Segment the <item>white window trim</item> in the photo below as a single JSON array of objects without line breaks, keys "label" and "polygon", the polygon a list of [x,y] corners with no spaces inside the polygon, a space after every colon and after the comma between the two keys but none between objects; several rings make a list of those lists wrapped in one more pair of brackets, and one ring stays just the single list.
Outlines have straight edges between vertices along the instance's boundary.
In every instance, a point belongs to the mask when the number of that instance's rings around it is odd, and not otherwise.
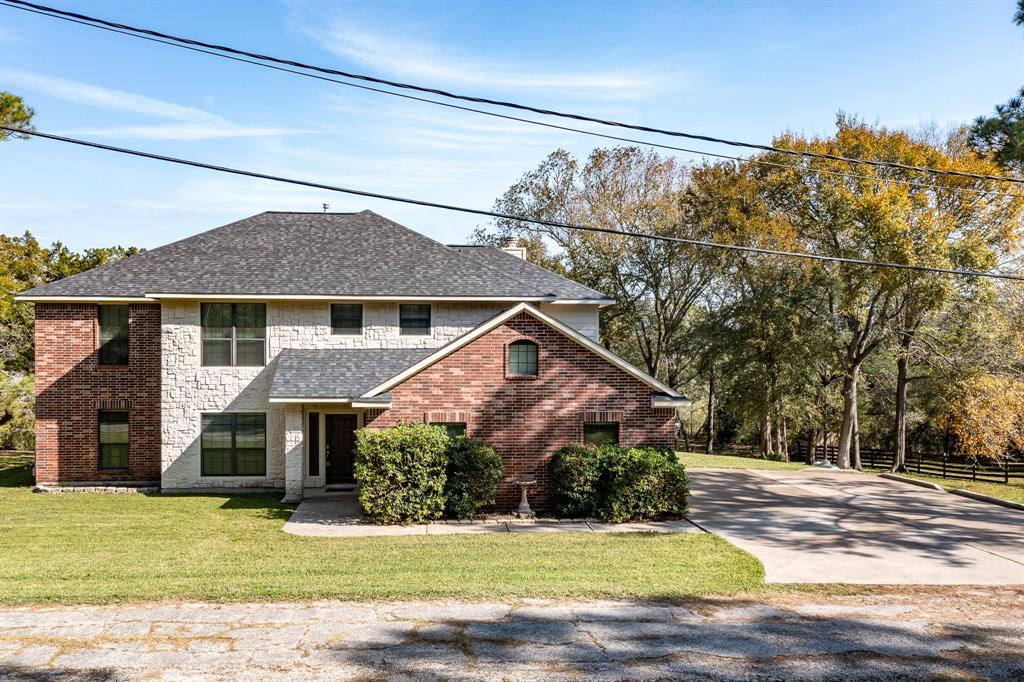
[{"label": "white window trim", "polygon": [[[252,365],[239,365],[235,364],[225,365],[207,365],[203,363],[202,308],[203,303],[244,303],[248,301],[208,300],[198,300],[196,304],[197,325],[198,331],[197,338],[199,369],[203,371],[212,370],[254,370],[261,371],[266,368],[269,363],[270,345],[270,304],[265,302],[264,343],[264,351],[263,364],[258,366]],[[232,334],[232,360],[234,360],[235,350],[234,328]]]}]

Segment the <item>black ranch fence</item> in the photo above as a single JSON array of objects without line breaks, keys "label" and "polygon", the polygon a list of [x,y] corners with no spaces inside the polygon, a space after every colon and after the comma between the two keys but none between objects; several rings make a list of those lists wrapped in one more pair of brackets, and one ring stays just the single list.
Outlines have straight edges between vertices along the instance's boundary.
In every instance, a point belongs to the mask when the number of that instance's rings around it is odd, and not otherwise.
[{"label": "black ranch fence", "polygon": [[[970,458],[932,453],[913,452],[907,454],[906,465],[908,472],[945,478],[1002,483],[1009,484],[1013,479],[1024,480],[1024,461],[1016,460],[1003,460],[996,462],[980,463]],[[894,455],[891,451],[874,448],[861,448],[861,464],[867,468],[888,468],[892,466]],[[829,462],[836,464],[838,448],[834,446],[820,446],[815,447],[815,455],[817,459],[827,458]]]}]

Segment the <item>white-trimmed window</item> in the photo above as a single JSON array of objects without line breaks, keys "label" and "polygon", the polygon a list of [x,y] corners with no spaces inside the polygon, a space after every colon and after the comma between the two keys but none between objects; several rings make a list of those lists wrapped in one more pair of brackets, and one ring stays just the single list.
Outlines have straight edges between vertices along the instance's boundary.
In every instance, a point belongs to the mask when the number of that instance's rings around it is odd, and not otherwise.
[{"label": "white-trimmed window", "polygon": [[266,303],[201,303],[202,366],[265,366],[266,322]]},{"label": "white-trimmed window", "polygon": [[538,345],[531,340],[516,340],[508,345],[507,360],[508,374],[512,376],[525,377],[534,377],[538,375]]}]

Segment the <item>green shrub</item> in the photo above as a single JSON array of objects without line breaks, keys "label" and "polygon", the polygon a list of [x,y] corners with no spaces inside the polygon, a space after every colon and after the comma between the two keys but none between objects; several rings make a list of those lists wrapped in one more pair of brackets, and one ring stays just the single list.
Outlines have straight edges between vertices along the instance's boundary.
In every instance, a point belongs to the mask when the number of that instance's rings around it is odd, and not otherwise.
[{"label": "green shrub", "polygon": [[494,503],[498,487],[504,476],[504,470],[501,458],[490,445],[460,436],[452,439],[448,452],[447,477],[444,491],[447,498],[445,509],[446,516],[453,518],[471,518],[477,515],[482,507]]},{"label": "green shrub", "polygon": [[597,517],[606,522],[638,521],[685,514],[687,507],[688,481],[684,468],[676,459],[674,453],[667,457],[664,450],[653,448],[606,449],[603,459],[604,468]]},{"label": "green shrub", "polygon": [[575,518],[596,516],[600,479],[602,471],[602,455],[604,448],[592,445],[580,444],[568,444],[558,449],[554,454],[550,463],[550,477],[553,502],[557,514],[561,517]]},{"label": "green shrub", "polygon": [[356,432],[356,451],[354,474],[359,486],[359,499],[365,519],[375,523],[407,523],[438,519],[445,505],[445,471],[450,440],[443,429],[422,424],[401,424],[388,430],[361,429]]},{"label": "green shrub", "polygon": [[560,516],[591,517],[608,522],[636,521],[683,515],[687,510],[688,481],[685,471],[672,451],[654,447],[630,448],[572,444],[559,449],[551,461],[551,478],[552,494],[556,511]]}]

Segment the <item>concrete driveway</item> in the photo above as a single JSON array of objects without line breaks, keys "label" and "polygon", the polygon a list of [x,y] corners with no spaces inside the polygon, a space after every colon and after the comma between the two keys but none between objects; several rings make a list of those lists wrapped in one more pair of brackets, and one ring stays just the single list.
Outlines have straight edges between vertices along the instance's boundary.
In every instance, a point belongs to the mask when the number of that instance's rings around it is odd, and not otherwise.
[{"label": "concrete driveway", "polygon": [[767,582],[890,584],[956,584],[1001,585],[1024,584],[1024,512],[863,474],[814,470],[778,471],[699,469],[691,471],[691,520],[756,556],[765,565]]}]

